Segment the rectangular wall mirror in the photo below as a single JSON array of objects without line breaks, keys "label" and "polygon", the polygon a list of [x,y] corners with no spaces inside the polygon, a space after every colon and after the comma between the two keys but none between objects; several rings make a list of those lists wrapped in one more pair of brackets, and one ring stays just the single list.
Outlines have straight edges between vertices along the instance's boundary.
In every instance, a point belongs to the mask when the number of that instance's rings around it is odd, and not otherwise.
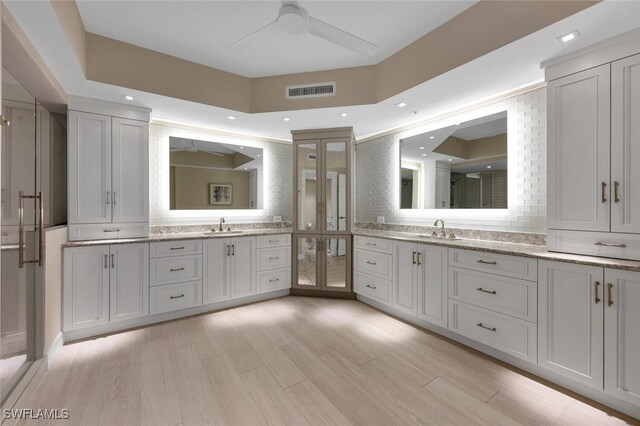
[{"label": "rectangular wall mirror", "polygon": [[263,148],[261,148],[174,137],[170,137],[170,210],[216,210],[239,209],[262,209]]},{"label": "rectangular wall mirror", "polygon": [[400,140],[400,209],[507,209],[507,111],[498,113],[413,136]]}]

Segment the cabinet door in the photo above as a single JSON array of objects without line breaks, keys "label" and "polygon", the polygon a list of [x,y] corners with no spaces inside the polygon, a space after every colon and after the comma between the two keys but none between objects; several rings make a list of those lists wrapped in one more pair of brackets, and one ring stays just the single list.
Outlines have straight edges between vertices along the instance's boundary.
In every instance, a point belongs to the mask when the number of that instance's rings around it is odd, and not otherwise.
[{"label": "cabinet door", "polygon": [[111,198],[111,117],[95,114],[70,111],[68,119],[68,185],[69,189],[68,198],[69,209],[68,213],[69,223],[110,223],[112,217]]},{"label": "cabinet door", "polygon": [[613,183],[611,231],[618,232],[640,233],[640,169],[638,165],[640,161],[640,104],[640,54],[612,63],[611,126],[611,178]]},{"label": "cabinet door", "polygon": [[203,242],[203,304],[214,303],[230,299],[230,275],[231,241],[228,239],[205,239]]},{"label": "cabinet door", "polygon": [[256,294],[255,277],[255,238],[251,237],[239,238],[231,241],[231,298],[236,298],[248,296]]},{"label": "cabinet door", "polygon": [[146,316],[149,312],[149,244],[144,242],[139,244],[130,244],[114,245],[110,247],[110,317],[111,322],[119,321]]},{"label": "cabinet door", "polygon": [[415,315],[417,314],[417,256],[418,258],[417,245],[414,243],[405,243],[399,242],[394,244],[394,269],[392,299],[392,306],[397,309]]},{"label": "cabinet door", "polygon": [[149,194],[148,174],[149,160],[148,149],[149,145],[148,126],[147,122],[117,118],[112,118],[112,190],[113,222],[148,222],[148,210]]},{"label": "cabinet door", "polygon": [[640,341],[640,309],[640,273],[627,271],[606,269],[605,274],[607,288],[603,300],[605,307],[605,391],[614,396],[640,406]]},{"label": "cabinet door", "polygon": [[319,266],[322,265],[322,246],[324,242],[320,236],[294,236],[293,239],[294,244],[293,248],[295,259],[292,264],[293,268],[293,276],[292,287],[300,289],[320,289],[322,281],[321,273],[323,272]]},{"label": "cabinet door", "polygon": [[109,246],[100,246],[64,249],[64,261],[63,312],[64,331],[72,330],[101,325],[109,323],[109,275],[110,269]]},{"label": "cabinet door", "polygon": [[447,267],[447,249],[443,247],[430,246],[421,244],[417,246],[419,252],[417,277],[418,279],[418,317],[423,320],[427,321],[444,328],[447,328],[447,284],[448,280]]},{"label": "cabinet door", "polygon": [[610,231],[610,72],[608,64],[549,82],[547,87],[548,109],[548,228],[553,229],[596,231]]},{"label": "cabinet door", "polygon": [[324,269],[322,273],[323,279],[323,290],[336,291],[351,291],[351,238],[346,236],[331,236],[333,237],[326,236],[323,240],[322,244],[323,250],[323,261]]},{"label": "cabinet door", "polygon": [[296,214],[294,218],[294,228],[296,232],[303,233],[320,233],[322,228],[321,223],[323,215],[322,216],[323,182],[321,175],[321,141],[304,141],[306,143],[294,144],[295,154],[294,170],[295,176],[296,196],[294,200],[294,210]]},{"label": "cabinet door", "polygon": [[538,361],[539,365],[557,373],[573,379],[586,385],[599,389],[603,388],[603,317],[604,313],[603,280],[603,268],[566,263],[539,261],[538,342],[539,346]]},{"label": "cabinet door", "polygon": [[325,178],[323,191],[322,204],[322,233],[340,231],[345,232],[350,230],[350,221],[348,213],[350,210],[350,177],[348,164],[350,163],[350,148],[349,139],[328,139],[322,141],[323,174]]}]

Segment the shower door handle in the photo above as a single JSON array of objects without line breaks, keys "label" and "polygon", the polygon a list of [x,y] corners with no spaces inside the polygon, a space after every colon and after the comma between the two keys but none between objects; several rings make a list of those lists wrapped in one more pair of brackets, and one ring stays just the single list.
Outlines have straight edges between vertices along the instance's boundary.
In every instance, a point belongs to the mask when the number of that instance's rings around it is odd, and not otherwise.
[{"label": "shower door handle", "polygon": [[[38,195],[24,195],[23,191],[19,191],[19,209],[18,213],[19,223],[19,235],[18,252],[19,268],[22,269],[26,263],[37,263],[40,267],[42,266],[44,251],[44,209],[42,201],[42,192],[39,192]],[[34,260],[24,260],[24,251],[25,247],[24,236],[24,199],[32,199],[35,201],[39,202],[38,227],[39,244],[38,251],[38,258]]]}]

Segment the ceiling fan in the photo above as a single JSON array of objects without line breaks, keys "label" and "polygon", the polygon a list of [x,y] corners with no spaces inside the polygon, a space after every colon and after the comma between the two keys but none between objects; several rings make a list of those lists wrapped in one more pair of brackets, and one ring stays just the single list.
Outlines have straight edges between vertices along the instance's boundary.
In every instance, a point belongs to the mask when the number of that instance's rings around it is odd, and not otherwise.
[{"label": "ceiling fan", "polygon": [[237,41],[228,47],[234,48],[254,39],[271,35],[283,32],[292,35],[310,34],[350,50],[370,57],[379,51],[379,47],[374,44],[313,17],[308,14],[307,10],[294,1],[283,1],[278,13],[277,18],[272,22]]},{"label": "ceiling fan", "polygon": [[224,156],[224,154],[215,152],[208,151],[203,149],[198,149],[195,145],[195,143],[192,139],[189,144],[182,143],[184,147],[170,147],[170,152],[184,152],[182,151],[191,152],[202,152],[213,155],[220,156]]}]

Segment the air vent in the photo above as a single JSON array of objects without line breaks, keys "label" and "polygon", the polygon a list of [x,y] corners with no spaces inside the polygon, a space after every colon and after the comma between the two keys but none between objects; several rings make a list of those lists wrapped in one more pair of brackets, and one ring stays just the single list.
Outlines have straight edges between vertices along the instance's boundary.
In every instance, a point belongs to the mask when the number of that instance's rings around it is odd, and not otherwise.
[{"label": "air vent", "polygon": [[291,99],[312,98],[316,97],[335,96],[336,85],[335,82],[329,82],[327,83],[323,83],[291,86],[287,86],[286,91],[286,98]]}]

